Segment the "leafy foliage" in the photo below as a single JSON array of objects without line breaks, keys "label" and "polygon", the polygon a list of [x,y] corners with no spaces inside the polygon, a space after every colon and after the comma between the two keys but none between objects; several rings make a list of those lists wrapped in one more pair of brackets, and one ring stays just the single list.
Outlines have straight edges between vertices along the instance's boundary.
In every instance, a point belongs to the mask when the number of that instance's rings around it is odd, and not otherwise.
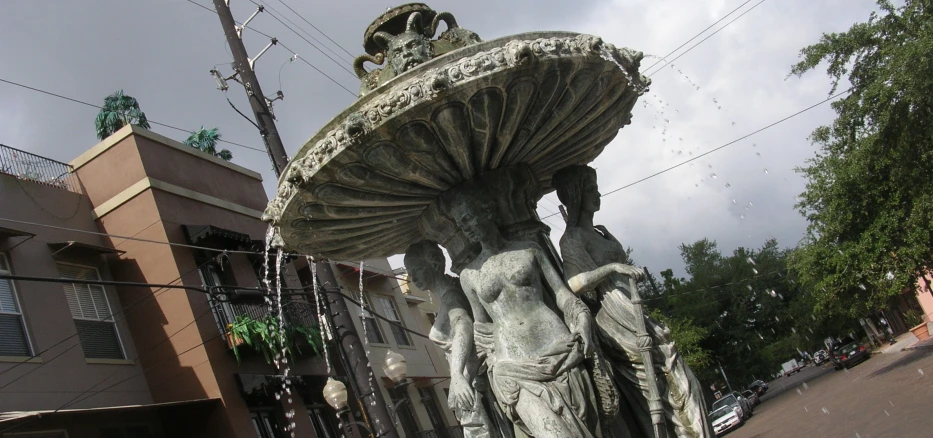
[{"label": "leafy foliage", "polygon": [[741,385],[757,378],[766,378],[778,370],[781,363],[798,356],[798,351],[814,351],[823,347],[822,339],[850,330],[854,323],[850,318],[828,319],[811,313],[812,296],[800,287],[799,281],[787,271],[788,250],[779,248],[776,240],[768,240],[758,249],[737,248],[731,255],[723,256],[714,241],[703,239],[693,243],[681,245],[680,250],[689,278],[676,278],[670,268],[661,272],[661,282],[649,276],[647,283],[654,284],[652,293],[646,296],[645,302],[652,310],[652,314],[670,327],[674,341],[687,363],[702,381],[714,382],[722,379],[718,368],[720,363],[734,385]]},{"label": "leafy foliage", "polygon": [[[245,344],[262,355],[267,363],[271,364],[278,352],[274,346],[279,344],[279,321],[277,316],[268,315],[260,319],[255,319],[247,315],[238,315],[234,323],[228,324],[227,329],[228,336]],[[317,328],[302,326],[286,322],[283,338],[287,354],[293,357],[295,352],[302,354],[299,344],[295,341],[302,339],[311,347],[315,354],[319,353],[323,340]],[[238,363],[240,363],[240,354],[235,341],[231,346]]]},{"label": "leafy foliage", "polygon": [[99,140],[105,139],[127,124],[133,124],[149,130],[150,126],[144,112],[142,112],[136,99],[123,93],[122,89],[105,98],[104,104],[100,111],[96,117],[95,122],[96,134]]},{"label": "leafy foliage", "polygon": [[226,149],[217,150],[215,145],[221,140],[221,135],[218,128],[206,129],[202,126],[199,130],[192,133],[184,142],[185,144],[222,159],[228,161],[232,159],[232,153]]},{"label": "leafy foliage", "polygon": [[803,49],[800,61],[792,67],[791,73],[799,76],[825,63],[834,90],[843,82],[851,82],[851,94],[832,104],[837,116],[832,125],[817,128],[810,137],[820,150],[801,171],[809,180],[797,206],[809,222],[807,237],[792,259],[792,267],[815,293],[814,305],[823,313],[859,316],[874,308],[884,307],[889,298],[912,285],[933,260],[933,3],[928,0],[908,0],[898,9],[886,0],[879,0],[880,12],[872,13],[867,22],[854,24],[847,32],[823,34],[819,42]]}]

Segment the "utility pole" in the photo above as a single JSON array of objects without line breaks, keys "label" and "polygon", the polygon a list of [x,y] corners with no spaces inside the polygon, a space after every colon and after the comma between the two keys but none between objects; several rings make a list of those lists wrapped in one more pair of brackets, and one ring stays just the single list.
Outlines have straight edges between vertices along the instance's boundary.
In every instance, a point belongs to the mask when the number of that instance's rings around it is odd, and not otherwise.
[{"label": "utility pole", "polygon": [[274,118],[253,69],[253,64],[272,45],[276,44],[277,40],[273,38],[270,42],[254,59],[250,59],[241,37],[246,24],[257,14],[263,10],[262,5],[246,22],[242,28],[237,26],[229,6],[229,0],[213,0],[216,12],[219,17],[232,54],[234,58],[235,74],[246,90],[248,99],[255,116],[256,124],[259,129],[277,177],[281,174],[288,161],[284,146],[276,128]]},{"label": "utility pole", "polygon": [[[353,317],[341,295],[333,299],[327,293],[327,324],[333,329],[338,341],[337,349],[351,384],[363,406],[371,427],[372,435],[378,438],[398,438],[397,432],[375,378],[364,347],[355,328]],[[249,22],[264,9],[261,5],[244,23],[242,27],[237,26],[229,6],[229,0],[213,0],[232,54],[236,71],[233,77],[244,86],[259,129],[271,159],[276,176],[280,176],[289,161],[279,134],[270,107],[270,102],[262,92],[253,68],[254,62],[278,41],[274,39],[254,58],[249,58],[242,40],[242,34]],[[319,263],[324,282],[337,286],[336,279],[329,263]],[[225,89],[225,79],[217,71],[212,71],[218,80]]]},{"label": "utility pole", "polygon": [[727,376],[722,367],[721,363],[717,360],[717,363],[726,383],[730,393],[734,391],[733,390]]}]

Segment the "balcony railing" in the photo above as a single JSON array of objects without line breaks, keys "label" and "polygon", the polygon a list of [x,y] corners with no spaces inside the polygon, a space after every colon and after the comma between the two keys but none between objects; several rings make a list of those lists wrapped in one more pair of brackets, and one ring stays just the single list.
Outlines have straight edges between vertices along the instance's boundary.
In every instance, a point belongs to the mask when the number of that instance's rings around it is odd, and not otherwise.
[{"label": "balcony railing", "polygon": [[0,144],[0,174],[7,174],[19,179],[55,187],[76,193],[80,193],[80,186],[71,165]]},{"label": "balcony railing", "polygon": [[[224,333],[227,325],[235,322],[237,316],[243,315],[255,319],[262,319],[270,314],[270,306],[263,304],[233,304],[225,303],[216,307],[215,316],[222,333]],[[297,300],[284,300],[282,304],[282,309],[284,316],[285,324],[289,324],[307,327],[318,327],[316,309],[313,303]]]}]

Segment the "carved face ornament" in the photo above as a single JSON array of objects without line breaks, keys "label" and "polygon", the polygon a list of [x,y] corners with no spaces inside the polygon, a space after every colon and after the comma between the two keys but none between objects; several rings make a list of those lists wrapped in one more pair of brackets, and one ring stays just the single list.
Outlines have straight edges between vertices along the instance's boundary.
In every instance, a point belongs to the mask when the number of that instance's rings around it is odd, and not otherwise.
[{"label": "carved face ornament", "polygon": [[494,232],[497,231],[493,215],[492,207],[477,199],[461,199],[453,209],[452,215],[456,223],[461,229],[468,239],[473,242],[482,242]]},{"label": "carved face ornament", "polygon": [[399,35],[393,36],[385,32],[377,32],[374,36],[375,41],[386,49],[388,62],[396,75],[400,74],[432,59],[432,50],[429,38],[425,37],[420,13],[416,13],[410,15],[407,22],[406,31]]}]

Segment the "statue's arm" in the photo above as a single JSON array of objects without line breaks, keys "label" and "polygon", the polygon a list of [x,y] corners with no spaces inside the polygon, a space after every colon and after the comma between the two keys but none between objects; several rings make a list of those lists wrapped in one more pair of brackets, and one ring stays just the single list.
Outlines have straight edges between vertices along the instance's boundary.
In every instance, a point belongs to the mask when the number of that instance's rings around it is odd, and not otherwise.
[{"label": "statue's arm", "polygon": [[574,230],[568,230],[560,242],[561,252],[564,262],[564,272],[569,287],[573,293],[579,294],[593,289],[610,275],[616,273],[630,276],[639,280],[643,275],[643,270],[636,267],[619,263],[612,263],[599,267],[590,255],[586,247],[580,240]]},{"label": "statue's arm", "polygon": [[473,331],[473,322],[466,309],[458,307],[453,307],[448,312],[452,333],[453,332],[450,361],[451,373],[466,376],[467,367],[466,366],[467,360],[473,349],[474,336]]},{"label": "statue's arm", "polygon": [[541,269],[545,279],[555,294],[556,304],[563,314],[565,322],[572,333],[581,336],[587,357],[591,354],[593,348],[592,343],[592,316],[584,303],[567,286],[553,265],[541,249],[535,249],[535,254],[537,263]]}]

